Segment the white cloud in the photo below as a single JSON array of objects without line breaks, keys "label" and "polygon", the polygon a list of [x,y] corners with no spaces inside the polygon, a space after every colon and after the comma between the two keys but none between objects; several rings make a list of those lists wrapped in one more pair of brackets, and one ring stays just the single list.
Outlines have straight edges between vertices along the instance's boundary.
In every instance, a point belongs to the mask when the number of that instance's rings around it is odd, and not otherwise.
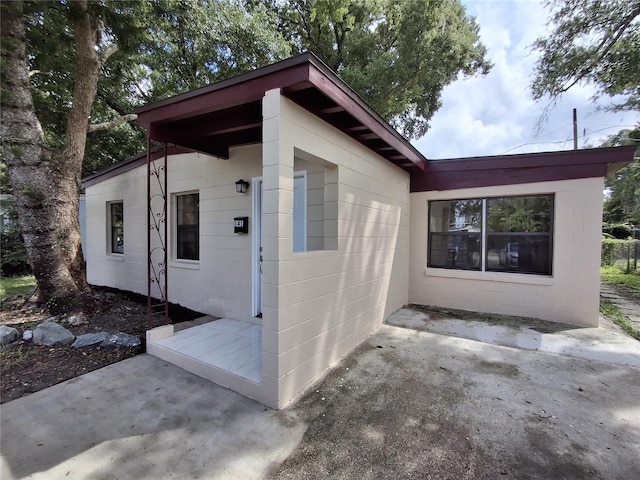
[{"label": "white cloud", "polygon": [[610,113],[598,111],[598,107],[607,104],[606,98],[596,105],[591,102],[594,91],[593,87],[574,87],[548,111],[548,117],[537,132],[538,123],[549,100],[533,101],[530,91],[536,57],[530,46],[537,38],[545,35],[549,28],[547,21],[548,14],[541,1],[482,1],[464,0],[468,13],[476,18],[479,25],[481,38],[488,50],[488,57],[495,64],[488,76],[457,80],[443,91],[442,108],[434,115],[431,131],[413,144],[428,158],[447,158],[572,149],[573,143],[572,108],[578,108],[579,146],[589,145],[596,146],[608,136],[640,122],[638,113]]}]

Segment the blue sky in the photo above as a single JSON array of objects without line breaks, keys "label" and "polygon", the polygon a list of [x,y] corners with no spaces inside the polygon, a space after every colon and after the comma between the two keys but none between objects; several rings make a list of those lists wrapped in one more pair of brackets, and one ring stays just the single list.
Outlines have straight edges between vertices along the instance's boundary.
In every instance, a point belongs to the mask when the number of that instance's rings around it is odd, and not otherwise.
[{"label": "blue sky", "polygon": [[445,88],[442,99],[443,105],[433,117],[430,130],[424,137],[412,142],[427,158],[433,159],[522,153],[573,149],[572,109],[577,107],[578,121],[578,147],[597,146],[608,136],[624,128],[631,128],[640,121],[640,114],[603,112],[597,110],[609,102],[605,97],[596,104],[590,101],[596,89],[589,86],[575,86],[550,110],[547,121],[543,122],[541,130],[537,132],[538,122],[549,99],[533,102],[530,91],[536,57],[530,47],[535,39],[548,33],[548,12],[539,0],[463,0],[469,15],[475,16],[480,28],[481,39],[488,49],[488,56],[494,65],[488,76],[459,80]]}]

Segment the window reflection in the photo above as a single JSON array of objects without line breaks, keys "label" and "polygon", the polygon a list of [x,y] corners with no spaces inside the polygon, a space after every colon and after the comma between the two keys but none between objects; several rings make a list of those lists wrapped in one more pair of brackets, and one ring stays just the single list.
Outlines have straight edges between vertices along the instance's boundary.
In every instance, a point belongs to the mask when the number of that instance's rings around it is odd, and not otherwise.
[{"label": "window reflection", "polygon": [[[429,228],[428,265],[434,267],[473,270],[502,271],[551,275],[553,207],[553,195],[531,195],[516,197],[502,197],[483,199],[465,199],[434,201],[429,203]],[[483,212],[486,212],[486,232],[483,232]],[[485,260],[482,266],[483,242],[485,250]]]}]

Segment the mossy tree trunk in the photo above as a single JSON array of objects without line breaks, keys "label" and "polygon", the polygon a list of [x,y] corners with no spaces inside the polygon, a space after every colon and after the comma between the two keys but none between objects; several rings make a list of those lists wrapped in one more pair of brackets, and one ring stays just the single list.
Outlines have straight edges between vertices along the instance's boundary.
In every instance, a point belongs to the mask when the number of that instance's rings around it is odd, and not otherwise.
[{"label": "mossy tree trunk", "polygon": [[79,216],[80,177],[91,107],[95,96],[103,59],[97,47],[101,37],[101,23],[90,12],[86,1],[69,2],[69,17],[76,44],[75,64],[75,80],[72,104],[69,108],[63,145],[55,149],[49,145],[35,111],[31,90],[24,15],[22,2],[2,2],[2,68],[1,77],[2,99],[2,151],[15,197],[19,220],[29,260],[38,285],[39,300],[46,303],[53,312],[60,312],[85,305],[89,292],[81,246]]}]

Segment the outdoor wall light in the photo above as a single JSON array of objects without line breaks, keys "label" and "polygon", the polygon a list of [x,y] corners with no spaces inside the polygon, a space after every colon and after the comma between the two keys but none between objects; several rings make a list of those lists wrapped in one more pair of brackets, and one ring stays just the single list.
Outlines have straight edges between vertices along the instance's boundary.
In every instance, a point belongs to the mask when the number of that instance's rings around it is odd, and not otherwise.
[{"label": "outdoor wall light", "polygon": [[236,192],[238,193],[242,193],[242,194],[246,193],[250,184],[246,181],[242,179],[239,180],[235,182],[236,188]]}]

